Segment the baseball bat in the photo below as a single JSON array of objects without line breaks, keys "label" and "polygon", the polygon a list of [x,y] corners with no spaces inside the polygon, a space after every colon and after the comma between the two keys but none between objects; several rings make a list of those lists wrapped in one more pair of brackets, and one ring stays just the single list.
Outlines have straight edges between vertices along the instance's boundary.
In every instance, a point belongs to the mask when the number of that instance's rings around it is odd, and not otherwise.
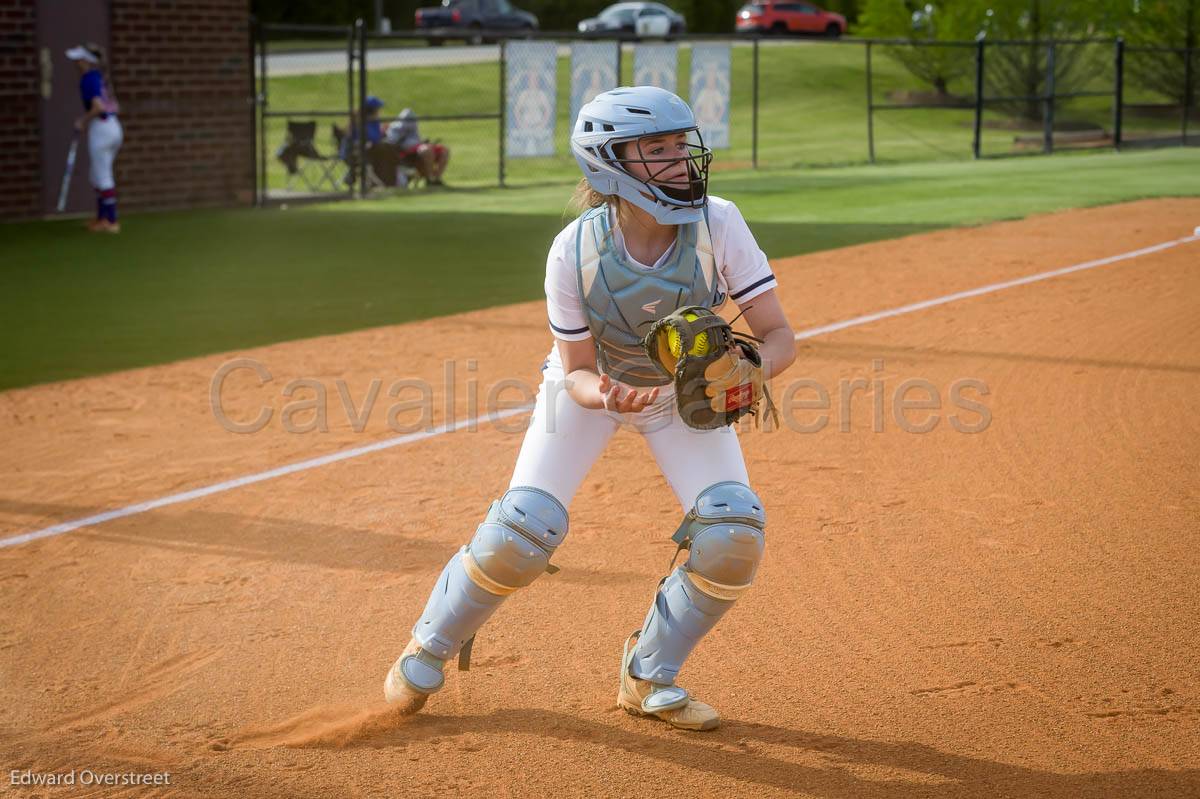
[{"label": "baseball bat", "polygon": [[65,208],[70,184],[76,160],[77,149],[79,141],[79,133],[77,130],[72,136],[67,158],[65,169],[60,188],[57,205],[57,211],[62,212]]}]

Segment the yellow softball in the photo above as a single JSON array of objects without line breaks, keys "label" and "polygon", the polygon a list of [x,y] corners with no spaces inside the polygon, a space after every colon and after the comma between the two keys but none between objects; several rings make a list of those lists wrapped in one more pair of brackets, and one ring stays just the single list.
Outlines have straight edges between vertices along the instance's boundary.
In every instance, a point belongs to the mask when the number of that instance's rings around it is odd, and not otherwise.
[{"label": "yellow softball", "polygon": [[[702,332],[696,337],[689,354],[696,356],[707,355],[709,346],[707,332]],[[668,346],[671,356],[678,359],[681,355],[681,337],[676,329],[670,328],[668,332]],[[688,312],[683,317],[688,321],[694,321],[698,318],[696,314]]]}]

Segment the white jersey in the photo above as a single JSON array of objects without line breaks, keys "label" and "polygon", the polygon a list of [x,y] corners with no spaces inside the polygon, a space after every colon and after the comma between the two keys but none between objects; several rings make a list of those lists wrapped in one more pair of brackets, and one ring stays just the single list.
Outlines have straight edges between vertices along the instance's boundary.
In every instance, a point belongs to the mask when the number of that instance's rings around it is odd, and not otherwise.
[{"label": "white jersey", "polygon": [[[718,286],[722,300],[715,305],[719,308],[726,297],[741,305],[778,285],[765,256],[758,246],[744,219],[734,203],[711,195],[708,204],[708,222],[718,276]],[[577,219],[563,229],[555,239],[548,254],[545,282],[549,327],[556,338],[571,341],[585,340],[591,335],[579,291],[576,262],[576,246],[579,224]],[[617,245],[632,265],[649,270],[666,263],[672,255],[674,244],[651,266],[644,265],[629,256],[614,215],[609,211]],[[549,358],[552,363],[558,364],[557,348],[553,347]]]}]

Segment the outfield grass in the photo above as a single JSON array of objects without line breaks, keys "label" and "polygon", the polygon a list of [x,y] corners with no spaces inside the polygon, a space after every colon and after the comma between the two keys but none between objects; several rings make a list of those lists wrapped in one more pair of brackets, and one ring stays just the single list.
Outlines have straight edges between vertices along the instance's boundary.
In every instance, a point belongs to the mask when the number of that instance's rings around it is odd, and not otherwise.
[{"label": "outfield grass", "polygon": [[[120,237],[86,235],[77,221],[33,222],[0,226],[0,316],[4,321],[5,358],[0,363],[0,389],[78,377],[304,337],[349,331],[541,297],[546,247],[564,223],[569,185],[414,194],[385,199],[280,210],[237,210],[127,215]],[[1127,154],[1084,154],[996,161],[723,173],[714,174],[712,192],[737,201],[765,252],[775,258],[944,227],[1020,217],[1032,213],[1153,196],[1200,196],[1200,150],[1174,149]]]},{"label": "outfield grass", "polygon": [[[758,165],[772,168],[865,163],[868,159],[865,51],[862,44],[807,41],[765,43],[760,49]],[[385,99],[389,116],[408,105],[423,117],[499,113],[499,63],[369,70],[368,91]],[[886,110],[875,113],[875,158],[882,163],[970,159],[972,152],[973,110],[960,108]],[[499,119],[462,121],[430,121],[422,124],[423,135],[448,142],[454,155],[447,179],[461,186],[495,185],[499,178]],[[746,168],[752,161],[752,49],[746,45],[732,48],[731,147],[717,152],[717,168]],[[572,176],[577,166],[568,154],[570,58],[558,59],[556,131],[560,154],[550,158],[507,159],[506,180],[515,186]],[[347,82],[341,74],[285,77],[270,80],[269,95],[271,111],[338,110],[347,108]],[[881,48],[875,48],[872,87],[876,103],[891,103],[897,92],[929,91]],[[1040,121],[1014,130],[1001,108],[986,112],[982,146],[986,154],[999,155],[1020,151],[1015,137],[1041,134]],[[1108,97],[1064,101],[1058,106],[1057,120],[1067,127],[1085,123],[1111,130],[1112,104]],[[1178,132],[1178,120],[1141,117],[1127,114],[1124,134],[1129,137]],[[1084,88],[1098,92],[1112,89],[1106,44],[1095,52],[1097,67]],[[691,49],[679,48],[678,92],[687,97]],[[284,140],[286,119],[271,119],[267,130],[268,154]],[[273,191],[284,187],[286,178],[282,166],[271,157],[268,164],[268,184]],[[333,152],[328,119],[321,121],[318,147]],[[969,97],[974,91],[967,76],[950,85],[953,94]],[[622,82],[632,82],[633,54],[627,51],[622,60]],[[1157,99],[1128,87],[1127,102],[1147,102]]]},{"label": "outfield grass", "polygon": [[[1197,196],[1200,190],[1195,171],[1200,167],[1200,148],[1173,148],[1147,151],[1062,153],[1055,156],[956,162],[933,162],[849,167],[727,171],[712,174],[710,192],[735,200],[749,221],[823,225],[843,223],[931,225],[937,227],[971,225],[1075,207],[1083,207],[1157,196]],[[564,204],[571,185],[537,185],[510,190],[416,191],[355,203],[332,203],[321,207],[323,213],[451,212],[469,203],[474,212],[549,215],[568,220]],[[805,246],[801,237],[790,237],[776,248],[763,247],[775,258],[821,248]]]}]

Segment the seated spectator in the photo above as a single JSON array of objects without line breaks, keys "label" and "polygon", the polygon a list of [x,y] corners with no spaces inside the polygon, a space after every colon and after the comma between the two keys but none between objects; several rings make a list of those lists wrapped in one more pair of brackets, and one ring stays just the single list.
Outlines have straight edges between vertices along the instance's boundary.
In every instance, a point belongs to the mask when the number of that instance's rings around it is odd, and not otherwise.
[{"label": "seated spectator", "polygon": [[[364,108],[366,115],[365,134],[366,144],[368,149],[383,140],[383,124],[379,116],[379,110],[385,106],[384,102],[376,96],[372,95],[367,97],[364,103]],[[342,139],[342,145],[339,157],[348,162],[351,158],[351,152],[358,142],[358,113],[353,113],[350,119],[348,135]]]},{"label": "seated spectator", "polygon": [[388,127],[385,142],[396,148],[400,157],[419,172],[429,185],[436,186],[444,185],[442,177],[448,163],[449,155],[449,148],[439,142],[431,142],[420,137],[417,118],[411,109],[405,108]]},{"label": "seated spectator", "polygon": [[[387,186],[398,185],[405,167],[414,170],[432,186],[444,186],[442,177],[449,160],[449,148],[442,144],[421,138],[417,125],[418,121],[411,109],[405,108],[390,125],[385,126],[379,118],[379,111],[385,104],[379,97],[369,95],[364,104],[365,118],[364,135],[366,146],[366,160],[379,182]],[[357,163],[356,150],[358,143],[358,114],[353,114],[347,134],[341,138],[340,157],[354,168]]]}]

